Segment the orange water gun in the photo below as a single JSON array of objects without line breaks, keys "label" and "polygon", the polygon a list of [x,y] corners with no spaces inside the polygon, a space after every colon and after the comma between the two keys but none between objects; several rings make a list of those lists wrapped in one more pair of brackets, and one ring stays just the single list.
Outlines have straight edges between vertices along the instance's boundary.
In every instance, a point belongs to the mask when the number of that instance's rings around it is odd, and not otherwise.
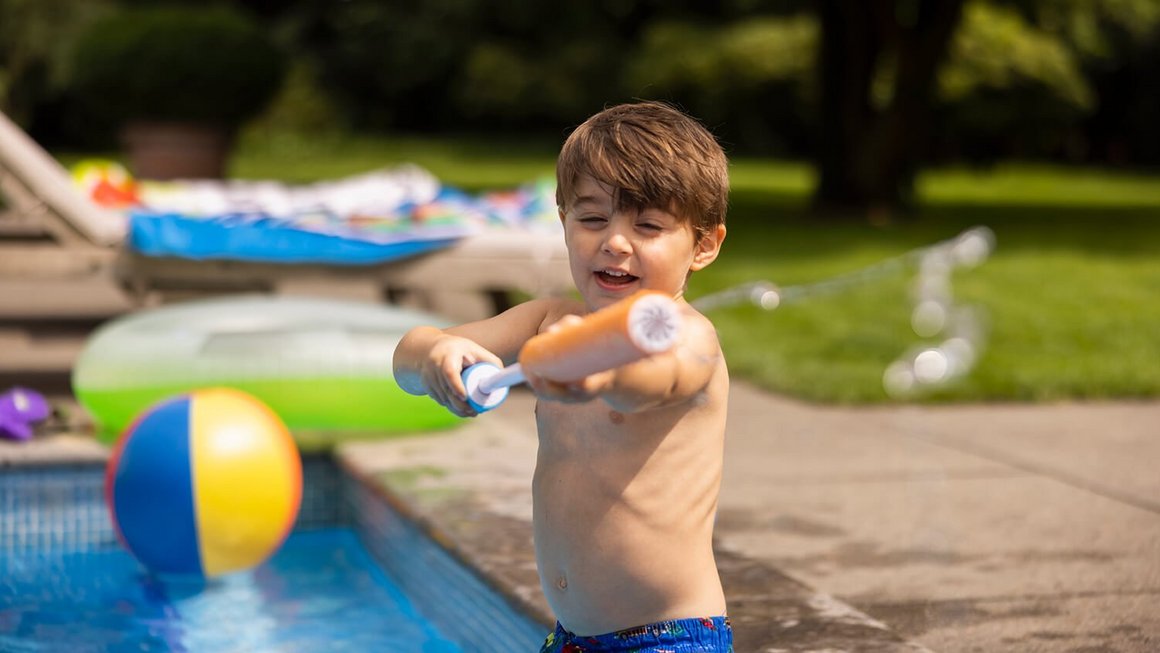
[{"label": "orange water gun", "polygon": [[676,342],[680,334],[682,319],[676,302],[671,297],[656,291],[642,290],[614,304],[589,314],[579,321],[538,335],[528,340],[520,350],[517,363],[501,369],[489,363],[476,363],[462,372],[468,403],[479,413],[495,409],[506,399],[510,387],[526,381],[526,372],[560,383],[574,382],[592,374],[622,366],[652,355],[668,351]]}]

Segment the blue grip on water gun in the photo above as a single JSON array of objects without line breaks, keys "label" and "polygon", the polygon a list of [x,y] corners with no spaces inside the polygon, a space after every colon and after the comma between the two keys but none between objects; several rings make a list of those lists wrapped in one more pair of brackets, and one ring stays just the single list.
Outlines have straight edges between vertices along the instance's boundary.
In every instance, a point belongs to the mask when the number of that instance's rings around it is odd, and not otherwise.
[{"label": "blue grip on water gun", "polygon": [[496,408],[502,404],[508,395],[510,389],[506,386],[499,387],[486,392],[480,387],[485,381],[501,373],[500,367],[489,363],[477,363],[462,371],[461,378],[467,392],[467,401],[470,406],[479,413],[487,412]]}]

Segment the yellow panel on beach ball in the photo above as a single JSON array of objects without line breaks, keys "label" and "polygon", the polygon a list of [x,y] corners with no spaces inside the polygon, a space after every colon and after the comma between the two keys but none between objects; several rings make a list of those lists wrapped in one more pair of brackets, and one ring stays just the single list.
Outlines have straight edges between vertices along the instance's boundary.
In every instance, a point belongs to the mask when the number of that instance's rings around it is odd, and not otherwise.
[{"label": "yellow panel on beach ball", "polygon": [[256,566],[275,551],[291,530],[299,510],[302,488],[301,461],[294,441],[281,419],[266,405],[249,394],[225,388],[196,391],[191,409],[191,461],[202,565],[206,575],[211,576]]}]

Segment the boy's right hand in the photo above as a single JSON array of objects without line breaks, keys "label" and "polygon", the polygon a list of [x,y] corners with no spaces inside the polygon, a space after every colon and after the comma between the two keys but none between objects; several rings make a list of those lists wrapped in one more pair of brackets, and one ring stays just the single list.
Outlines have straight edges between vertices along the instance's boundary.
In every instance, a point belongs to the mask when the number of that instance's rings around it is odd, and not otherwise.
[{"label": "boy's right hand", "polygon": [[478,414],[466,401],[466,391],[461,378],[462,371],[471,365],[482,362],[490,363],[502,368],[504,363],[490,351],[471,340],[453,335],[443,334],[430,349],[427,357],[423,362],[420,374],[423,385],[430,397],[456,415],[463,417],[472,417]]}]

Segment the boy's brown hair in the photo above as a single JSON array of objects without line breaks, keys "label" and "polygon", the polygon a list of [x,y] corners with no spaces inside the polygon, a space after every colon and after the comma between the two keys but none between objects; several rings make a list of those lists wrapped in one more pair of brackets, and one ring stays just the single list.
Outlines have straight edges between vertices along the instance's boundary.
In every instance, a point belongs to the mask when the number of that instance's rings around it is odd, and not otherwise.
[{"label": "boy's brown hair", "polygon": [[614,106],[595,114],[574,130],[564,143],[557,161],[557,205],[566,212],[580,177],[586,175],[612,187],[616,208],[622,210],[664,209],[691,223],[698,239],[725,222],[729,189],[727,157],[711,133],[696,120],[670,105],[661,102],[649,101]]}]

